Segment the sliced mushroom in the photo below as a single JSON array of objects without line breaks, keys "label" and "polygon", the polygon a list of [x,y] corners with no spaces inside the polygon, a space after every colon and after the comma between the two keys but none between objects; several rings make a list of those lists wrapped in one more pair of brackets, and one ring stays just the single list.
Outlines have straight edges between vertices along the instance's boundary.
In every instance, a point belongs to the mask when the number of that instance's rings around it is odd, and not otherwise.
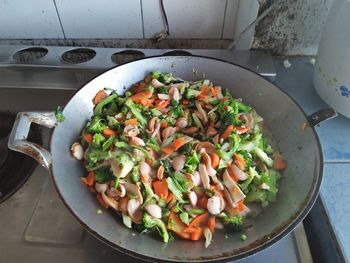
[{"label": "sliced mushroom", "polygon": [[210,181],[209,176],[207,172],[206,166],[203,164],[199,164],[199,172],[203,186],[206,189],[210,189]]},{"label": "sliced mushroom", "polygon": [[216,175],[216,171],[213,167],[212,169],[211,163],[211,159],[210,156],[206,153],[205,148],[201,148],[200,151],[201,156],[203,161],[206,166],[207,171],[209,176],[215,176],[216,179],[213,180],[215,184],[215,182],[214,180],[218,181],[217,180],[217,179],[215,175]]},{"label": "sliced mushroom", "polygon": [[170,127],[172,126],[165,128],[164,128],[161,134],[162,134],[162,137],[163,141],[168,138],[168,137],[172,135],[176,132],[176,128],[174,127]]},{"label": "sliced mushroom", "polygon": [[170,100],[170,98],[168,94],[164,94],[158,93],[157,95],[159,99],[164,100]]},{"label": "sliced mushroom", "polygon": [[182,170],[185,164],[186,158],[186,156],[182,154],[181,155],[174,157],[172,161],[172,167],[174,168],[175,172],[180,171]]},{"label": "sliced mushroom", "polygon": [[142,219],[141,203],[138,200],[134,199],[130,199],[128,202],[127,208],[128,214],[131,218],[134,223],[139,224],[141,223]]},{"label": "sliced mushroom", "polygon": [[171,85],[171,87],[169,89],[169,94],[171,98],[178,102],[179,101],[181,97],[179,91],[177,87],[173,85]]},{"label": "sliced mushroom", "polygon": [[107,195],[111,197],[117,197],[122,198],[126,195],[126,191],[125,187],[121,184],[119,184],[118,189],[113,188],[115,187],[110,187],[107,191]]},{"label": "sliced mushroom", "polygon": [[73,143],[73,145],[71,147],[71,152],[74,158],[78,160],[82,160],[84,156],[84,150],[81,144],[77,143]]},{"label": "sliced mushroom", "polygon": [[223,175],[224,186],[226,187],[231,197],[233,202],[236,203],[244,199],[245,197],[244,193],[241,190],[235,182],[231,177],[226,169]]},{"label": "sliced mushroom", "polygon": [[152,169],[149,164],[144,161],[140,162],[139,168],[141,175],[141,181],[146,184],[152,183],[151,182],[151,175]]},{"label": "sliced mushroom", "polygon": [[202,118],[201,119],[205,125],[208,121],[208,117],[207,114],[203,108],[202,107],[199,101],[197,99],[195,102],[196,107]]},{"label": "sliced mushroom", "polygon": [[137,126],[133,125],[129,125],[125,126],[124,130],[124,134],[129,137],[133,137],[138,135],[139,133],[139,128],[138,130]]},{"label": "sliced mushroom", "polygon": [[218,215],[221,211],[221,202],[219,197],[217,196],[212,196],[212,197],[208,199],[207,206],[207,208],[210,214],[214,215]]},{"label": "sliced mushroom", "polygon": [[209,137],[216,136],[214,135],[218,134],[218,132],[215,128],[214,126],[209,126],[206,131],[206,135]]},{"label": "sliced mushroom", "polygon": [[95,183],[95,190],[99,193],[101,194],[102,198],[107,205],[117,211],[119,211],[118,204],[118,202],[113,198],[106,195],[106,192],[108,188],[108,185],[106,184],[101,184]]},{"label": "sliced mushroom", "polygon": [[155,125],[155,127],[153,133],[151,135],[152,138],[157,137],[158,140],[161,141],[160,134],[160,124],[158,120]]},{"label": "sliced mushroom", "polygon": [[107,183],[99,184],[100,183],[95,183],[95,190],[99,193],[101,194],[106,192],[108,188],[108,187]]},{"label": "sliced mushroom", "polygon": [[186,178],[192,182],[194,186],[199,186],[201,183],[201,181],[199,173],[196,170],[193,174],[193,175],[189,173],[186,173],[184,174]]},{"label": "sliced mushroom", "polygon": [[145,142],[140,138],[135,136],[136,137],[131,137],[129,141],[131,145],[140,146],[145,146]]},{"label": "sliced mushroom", "polygon": [[185,117],[181,117],[177,119],[175,125],[180,129],[182,129],[186,127],[188,123],[187,119]]},{"label": "sliced mushroom", "polygon": [[247,179],[248,177],[248,175],[236,166],[236,165],[232,163],[230,166],[230,169],[233,174],[239,179],[237,180],[243,181]]},{"label": "sliced mushroom", "polygon": [[204,148],[206,153],[211,154],[215,152],[216,150],[216,146],[213,144],[209,142],[200,142],[195,146],[195,150],[198,152],[200,152],[201,149]]},{"label": "sliced mushroom", "polygon": [[226,189],[228,188],[224,188],[223,192],[226,202],[227,205],[232,208],[236,208],[237,206],[234,201],[233,201],[231,196],[228,190]]},{"label": "sliced mushroom", "polygon": [[146,206],[145,205],[145,210],[152,216],[155,218],[160,219],[162,216],[162,212],[161,207],[156,204],[150,204]]},{"label": "sliced mushroom", "polygon": [[196,207],[196,206],[198,199],[197,195],[194,191],[190,191],[188,194],[188,198],[192,207]]},{"label": "sliced mushroom", "polygon": [[125,188],[127,193],[131,193],[136,196],[136,198],[140,203],[141,204],[143,203],[143,199],[140,189],[140,187],[135,184],[133,184],[128,182],[127,181],[124,185]]},{"label": "sliced mushroom", "polygon": [[156,123],[157,121],[157,117],[154,117],[150,119],[148,123],[148,127],[147,127],[146,131],[148,134],[152,134],[154,132]]},{"label": "sliced mushroom", "polygon": [[157,176],[158,180],[162,180],[164,176],[164,174],[165,168],[161,165],[160,165],[157,171]]},{"label": "sliced mushroom", "polygon": [[156,88],[162,87],[166,85],[164,84],[158,80],[154,78],[153,78],[151,82],[152,86]]},{"label": "sliced mushroom", "polygon": [[183,133],[188,134],[194,134],[196,131],[197,133],[198,127],[190,127],[186,129],[183,129],[182,131]]}]

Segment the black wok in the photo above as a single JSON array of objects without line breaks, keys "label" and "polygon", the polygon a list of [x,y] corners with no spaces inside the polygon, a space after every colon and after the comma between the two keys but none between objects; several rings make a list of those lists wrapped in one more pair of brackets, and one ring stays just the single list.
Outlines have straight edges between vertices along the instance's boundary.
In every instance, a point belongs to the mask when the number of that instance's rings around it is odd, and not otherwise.
[{"label": "black wok", "polygon": [[[97,77],[86,85],[75,94],[66,106],[63,113],[66,118],[62,123],[57,124],[53,112],[31,112],[19,113],[9,140],[9,148],[30,155],[50,171],[57,190],[64,203],[78,221],[95,236],[121,252],[146,260],[185,261],[206,261],[231,260],[248,256],[268,247],[288,234],[304,218],[311,208],[318,194],[322,175],[322,155],[319,142],[313,126],[321,120],[318,116],[309,118],[294,101],[277,87],[257,74],[234,64],[209,58],[189,56],[174,57],[173,56],[147,58],[122,65],[112,69]],[[92,98],[101,88],[108,87],[122,93],[134,83],[142,79],[146,74],[155,69],[165,72],[171,72],[182,79],[191,80],[206,78],[223,87],[228,88],[235,97],[242,97],[243,101],[253,106],[264,119],[264,125],[272,135],[272,142],[282,153],[289,164],[280,183],[280,188],[277,202],[273,203],[257,217],[249,220],[247,224],[252,224],[251,228],[245,232],[248,238],[245,242],[240,241],[239,234],[230,233],[226,239],[223,231],[215,233],[213,243],[205,250],[203,243],[179,240],[166,244],[150,235],[143,235],[124,227],[117,215],[111,212],[100,214],[95,213],[101,207],[87,188],[82,186],[80,179],[85,173],[82,163],[71,157],[69,150],[71,145],[78,137],[83,126],[90,118],[93,112]],[[31,122],[54,128],[52,133],[49,152],[39,146],[26,141]]]}]

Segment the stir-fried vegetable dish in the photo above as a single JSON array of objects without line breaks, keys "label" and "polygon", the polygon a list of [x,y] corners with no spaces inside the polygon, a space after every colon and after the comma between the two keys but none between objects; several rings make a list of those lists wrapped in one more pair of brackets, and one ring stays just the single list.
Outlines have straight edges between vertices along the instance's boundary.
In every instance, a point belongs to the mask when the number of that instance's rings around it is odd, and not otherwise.
[{"label": "stir-fried vegetable dish", "polygon": [[157,231],[164,242],[168,242],[174,235],[187,240],[206,240],[205,245],[208,246],[216,229],[227,227],[227,231],[239,231],[243,229],[245,217],[250,215],[250,204],[257,203],[264,207],[276,200],[280,172],[286,168],[286,164],[281,155],[273,150],[262,133],[261,126],[263,119],[249,106],[209,80],[185,81],[170,74],[153,71],[141,81],[133,85],[123,96],[108,89],[99,91],[94,98],[94,114],[84,128],[78,142],[74,143],[71,148],[72,154],[77,160],[83,160],[88,174],[80,179],[96,196],[102,207],[117,211],[121,215],[125,226],[143,232]]}]

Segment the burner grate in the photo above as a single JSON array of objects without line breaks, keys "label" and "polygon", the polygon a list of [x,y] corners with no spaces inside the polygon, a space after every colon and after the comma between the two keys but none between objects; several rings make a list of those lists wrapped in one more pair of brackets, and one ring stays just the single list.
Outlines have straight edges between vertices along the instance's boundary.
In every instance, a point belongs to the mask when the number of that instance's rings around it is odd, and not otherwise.
[{"label": "burner grate", "polygon": [[[37,162],[27,156],[17,152],[15,152],[7,148],[8,136],[10,132],[14,122],[15,118],[15,114],[5,113],[0,113],[0,203],[3,202],[16,192],[27,180],[36,166]],[[33,127],[32,131],[29,135],[28,139],[34,142],[40,143],[38,127]]]}]

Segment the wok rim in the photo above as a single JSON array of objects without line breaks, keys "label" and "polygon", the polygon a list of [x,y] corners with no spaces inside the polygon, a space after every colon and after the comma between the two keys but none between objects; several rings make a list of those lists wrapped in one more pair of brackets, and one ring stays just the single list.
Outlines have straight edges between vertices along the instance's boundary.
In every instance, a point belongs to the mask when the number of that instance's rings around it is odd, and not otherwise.
[{"label": "wok rim", "polygon": [[[275,228],[278,232],[275,234],[271,233],[272,236],[263,237],[258,240],[260,244],[250,249],[235,255],[215,255],[203,258],[193,258],[189,257],[181,259],[179,258],[172,258],[162,259],[148,256],[122,247],[115,243],[110,241],[96,232],[79,217],[79,215],[74,212],[64,198],[56,182],[52,166],[50,168],[50,175],[54,184],[54,186],[60,198],[70,213],[78,222],[82,227],[96,238],[119,252],[131,257],[149,262],[225,262],[238,260],[252,256],[270,247],[292,232],[296,227],[308,214],[314,205],[319,194],[322,180],[323,178],[323,156],[322,147],[314,125],[309,125],[309,126],[316,141],[319,163],[319,171],[317,179],[313,181],[313,192],[307,196],[306,200],[302,207],[290,217],[291,221],[287,224]],[[117,65],[103,72],[90,80],[77,90],[72,97],[68,100],[67,104],[75,97],[77,93],[84,89],[86,85],[107,72],[124,65],[143,60],[159,58],[169,58],[173,57],[177,58],[182,57],[190,57],[208,59],[232,65],[244,69],[266,81],[285,95],[299,110],[302,113],[306,120],[308,120],[308,116],[297,101],[275,83],[249,68],[227,60],[201,55],[192,55],[170,56],[158,55],[156,56],[152,56],[140,58],[132,61]],[[50,150],[52,146],[52,139],[55,129],[52,129],[49,141]],[[316,164],[314,168],[318,168]]]}]

